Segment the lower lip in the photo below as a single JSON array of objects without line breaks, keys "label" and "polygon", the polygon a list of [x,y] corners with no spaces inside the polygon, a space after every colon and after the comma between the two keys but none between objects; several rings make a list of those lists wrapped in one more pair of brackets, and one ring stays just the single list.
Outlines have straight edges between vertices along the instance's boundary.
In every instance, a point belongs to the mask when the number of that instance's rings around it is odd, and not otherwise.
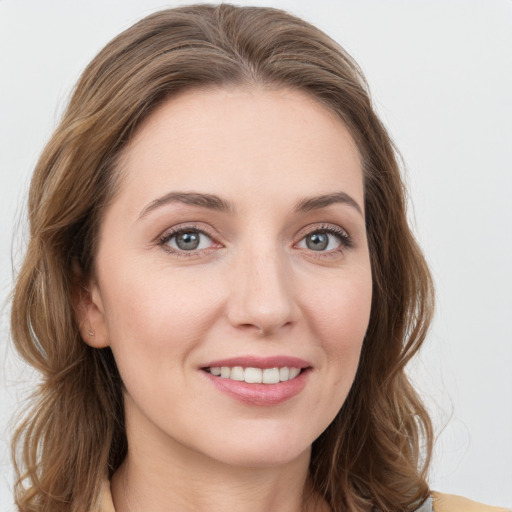
[{"label": "lower lip", "polygon": [[287,401],[300,393],[305,386],[310,372],[309,369],[304,369],[298,376],[291,380],[273,384],[252,384],[241,381],[237,381],[212,375],[208,372],[202,370],[202,372],[215,387],[222,392],[239,401],[250,405],[261,406],[268,406],[277,405]]}]

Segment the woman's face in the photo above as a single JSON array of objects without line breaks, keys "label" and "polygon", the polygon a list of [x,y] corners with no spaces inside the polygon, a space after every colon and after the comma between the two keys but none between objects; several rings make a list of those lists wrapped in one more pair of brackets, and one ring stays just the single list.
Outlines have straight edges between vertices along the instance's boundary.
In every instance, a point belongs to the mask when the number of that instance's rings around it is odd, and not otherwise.
[{"label": "woman's face", "polygon": [[167,102],[149,117],[133,138],[119,162],[122,184],[102,220],[94,281],[89,283],[91,296],[83,308],[83,337],[94,347],[110,346],[124,383],[127,428],[130,447],[143,443],[160,454],[186,453],[188,457],[204,457],[233,465],[262,466],[281,464],[307,454],[310,446],[338,413],[353,382],[370,313],[372,282],[364,219],[363,182],[360,156],[348,131],[330,111],[303,93],[287,90],[225,88],[188,92]]}]

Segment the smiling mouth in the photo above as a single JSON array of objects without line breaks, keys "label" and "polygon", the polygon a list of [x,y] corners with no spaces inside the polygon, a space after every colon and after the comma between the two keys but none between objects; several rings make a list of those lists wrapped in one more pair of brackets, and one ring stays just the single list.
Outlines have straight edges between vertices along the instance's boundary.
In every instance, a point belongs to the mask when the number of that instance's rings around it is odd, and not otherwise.
[{"label": "smiling mouth", "polygon": [[293,380],[299,376],[304,369],[293,367],[285,367],[261,368],[237,366],[231,367],[224,366],[220,367],[212,367],[203,368],[204,370],[214,376],[225,379],[252,384],[276,384]]}]

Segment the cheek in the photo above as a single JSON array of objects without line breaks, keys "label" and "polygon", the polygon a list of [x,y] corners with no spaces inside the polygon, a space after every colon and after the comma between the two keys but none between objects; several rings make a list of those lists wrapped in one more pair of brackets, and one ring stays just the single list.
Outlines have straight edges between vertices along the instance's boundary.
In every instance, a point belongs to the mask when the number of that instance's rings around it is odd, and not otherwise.
[{"label": "cheek", "polygon": [[[171,279],[169,271],[150,273],[147,268],[142,277],[131,274],[129,279],[122,279],[120,274],[111,274],[111,278],[118,277],[115,283],[111,280],[108,290],[115,290],[115,294],[107,297],[106,311],[109,325],[110,345],[126,391],[136,405],[143,410],[146,417],[153,418],[157,410],[177,410],[183,406],[183,397],[162,390],[178,389],[182,390],[193,389],[192,373],[186,370],[190,368],[192,356],[218,316],[218,301],[212,293],[198,293],[195,284],[189,279],[180,279],[175,272]],[[187,412],[194,408],[194,402],[189,396]]]},{"label": "cheek", "polygon": [[322,364],[318,371],[322,377],[322,392],[316,395],[314,402],[310,404],[310,416],[317,414],[320,419],[321,430],[331,423],[343,405],[351,388],[358,368],[361,350],[368,325],[371,306],[372,287],[371,274],[369,270],[354,276],[336,276],[340,279],[330,279],[323,290],[317,288],[308,294],[308,301],[303,308],[307,313],[308,323],[322,357]]},{"label": "cheek", "polygon": [[113,269],[104,279],[105,314],[107,319],[111,346],[119,362],[129,359],[141,363],[149,360],[164,361],[163,354],[173,355],[166,361],[176,365],[184,359],[218,315],[218,294],[213,287],[197,292],[199,283],[189,276],[163,269],[150,269],[132,265],[129,273]]},{"label": "cheek", "polygon": [[308,304],[305,308],[308,312],[310,328],[314,329],[315,337],[322,346],[330,368],[334,373],[339,372],[338,378],[346,380],[348,375],[354,376],[356,372],[363,340],[368,326],[371,308],[372,288],[371,272],[367,270],[348,279],[339,279],[339,285],[335,284],[337,280],[332,280],[329,286],[322,291],[318,290],[308,294]]}]

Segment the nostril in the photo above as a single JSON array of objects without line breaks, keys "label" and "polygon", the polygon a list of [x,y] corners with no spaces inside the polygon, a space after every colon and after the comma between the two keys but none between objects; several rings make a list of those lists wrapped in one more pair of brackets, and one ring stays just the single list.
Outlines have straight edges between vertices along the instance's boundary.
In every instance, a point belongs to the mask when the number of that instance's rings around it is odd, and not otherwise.
[{"label": "nostril", "polygon": [[233,327],[257,334],[263,337],[282,329],[293,325],[298,315],[297,305],[289,289],[276,278],[266,278],[264,283],[253,283],[249,282],[233,288],[229,296],[227,311],[228,319]]},{"label": "nostril", "polygon": [[247,331],[253,331],[258,334],[262,337],[265,337],[273,334],[277,331],[281,329],[285,329],[289,328],[293,325],[293,321],[287,321],[281,325],[278,323],[270,324],[272,323],[258,325],[254,323],[243,323],[237,327],[241,329]]}]

